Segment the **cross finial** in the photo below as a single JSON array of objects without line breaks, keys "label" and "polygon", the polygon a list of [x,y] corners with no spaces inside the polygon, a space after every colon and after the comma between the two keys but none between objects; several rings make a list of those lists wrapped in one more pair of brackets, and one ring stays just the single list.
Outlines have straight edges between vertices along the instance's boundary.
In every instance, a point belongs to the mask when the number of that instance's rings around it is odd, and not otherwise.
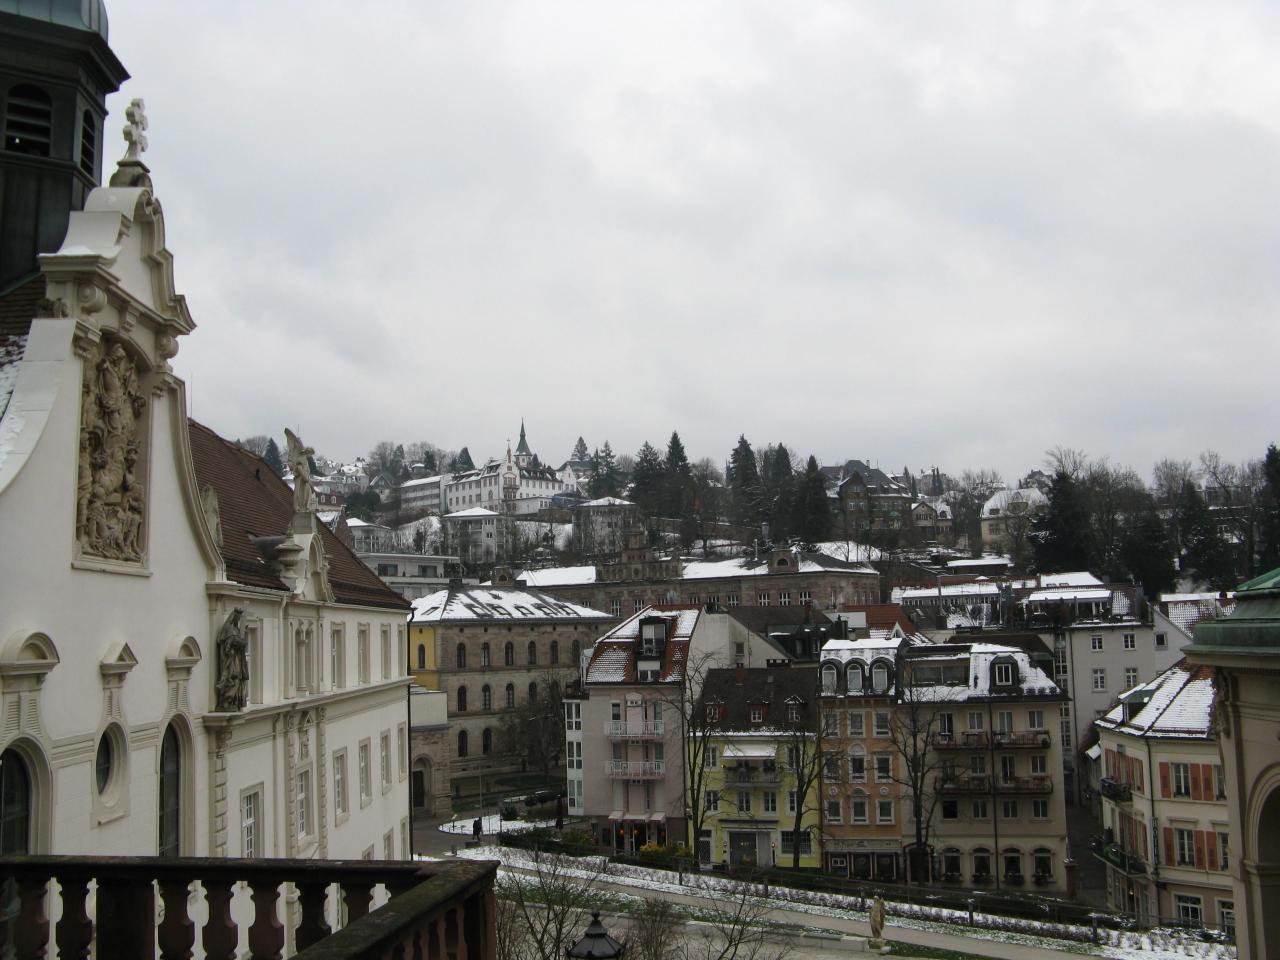
[{"label": "cross finial", "polygon": [[128,145],[126,154],[121,162],[139,162],[141,153],[147,149],[148,141],[144,132],[148,126],[143,98],[134,98],[125,111],[127,122],[123,129],[123,135]]}]

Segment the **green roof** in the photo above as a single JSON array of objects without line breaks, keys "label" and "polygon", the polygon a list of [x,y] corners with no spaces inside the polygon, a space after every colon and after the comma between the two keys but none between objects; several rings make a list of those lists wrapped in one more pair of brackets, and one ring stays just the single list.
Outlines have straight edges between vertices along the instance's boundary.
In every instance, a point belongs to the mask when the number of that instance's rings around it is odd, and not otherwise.
[{"label": "green roof", "polygon": [[103,0],[0,0],[0,12],[7,13],[88,32],[96,33],[104,40],[108,40],[108,20]]},{"label": "green roof", "polygon": [[1216,620],[1204,621],[1196,626],[1193,643],[1184,648],[1185,652],[1210,657],[1215,654],[1280,657],[1280,567],[1250,580],[1240,586],[1236,593],[1236,607],[1229,616]]},{"label": "green roof", "polygon": [[518,455],[532,455],[528,446],[526,438],[524,421],[522,420],[517,448],[515,452]]}]

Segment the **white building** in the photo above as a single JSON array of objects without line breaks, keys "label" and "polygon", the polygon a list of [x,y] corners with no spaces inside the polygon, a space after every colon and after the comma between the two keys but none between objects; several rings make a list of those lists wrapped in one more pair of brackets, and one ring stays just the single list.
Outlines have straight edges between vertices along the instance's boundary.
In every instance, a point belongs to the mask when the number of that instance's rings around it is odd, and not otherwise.
[{"label": "white building", "polygon": [[409,480],[399,485],[401,515],[406,516],[441,512],[444,485],[449,480],[448,476],[443,474]]},{"label": "white building", "polygon": [[481,468],[454,475],[443,482],[442,510],[452,513],[478,507],[513,515],[531,514],[552,506],[552,498],[559,494],[577,493],[577,487],[551,468],[538,465],[528,446],[522,422],[519,443],[514,453],[509,446],[503,460],[491,460]]},{"label": "white building", "polygon": [[[295,494],[260,459],[186,418],[185,386],[168,363],[195,325],[175,285],[162,212],[139,154],[145,121],[140,100],[129,107],[129,152],[107,186],[93,189],[71,219],[61,249],[42,258],[40,271],[0,301],[10,339],[0,369],[0,581],[5,587],[0,613],[0,771],[5,802],[2,852],[127,855],[355,857],[407,857],[407,754],[405,602],[387,590],[315,516],[307,483]],[[299,444],[292,464],[305,480],[307,451]]]}]

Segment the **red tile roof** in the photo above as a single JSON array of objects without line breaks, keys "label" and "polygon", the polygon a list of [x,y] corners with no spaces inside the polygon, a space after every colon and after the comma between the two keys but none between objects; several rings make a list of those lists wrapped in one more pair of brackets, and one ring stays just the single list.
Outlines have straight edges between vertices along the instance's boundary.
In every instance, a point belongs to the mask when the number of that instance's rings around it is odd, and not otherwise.
[{"label": "red tile roof", "polygon": [[860,612],[865,614],[868,629],[884,629],[891,630],[894,625],[899,625],[905,633],[912,634],[917,632],[917,627],[902,607],[898,604],[882,604],[863,604],[845,605],[840,609],[845,612]]},{"label": "red tile roof", "polygon": [[[217,495],[222,535],[221,550],[228,577],[239,584],[279,590],[287,589],[254,542],[254,538],[285,536],[293,515],[293,491],[262,458],[217,435],[214,431],[192,420],[188,424],[198,487],[212,486]],[[387,587],[324,523],[315,522],[326,555],[329,582],[337,602],[407,610],[410,603]]]}]

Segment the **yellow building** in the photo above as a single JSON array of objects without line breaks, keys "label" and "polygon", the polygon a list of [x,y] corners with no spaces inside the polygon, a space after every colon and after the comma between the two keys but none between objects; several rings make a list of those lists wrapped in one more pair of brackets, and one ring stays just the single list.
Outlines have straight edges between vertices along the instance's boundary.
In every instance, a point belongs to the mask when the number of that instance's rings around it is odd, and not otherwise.
[{"label": "yellow building", "polygon": [[702,749],[703,772],[700,805],[706,812],[699,841],[700,859],[736,866],[750,865],[792,867],[798,813],[799,817],[799,867],[819,867],[820,857],[815,723],[817,672],[811,668],[781,669],[717,669],[708,672],[699,709],[707,724],[696,735],[706,739]]}]

